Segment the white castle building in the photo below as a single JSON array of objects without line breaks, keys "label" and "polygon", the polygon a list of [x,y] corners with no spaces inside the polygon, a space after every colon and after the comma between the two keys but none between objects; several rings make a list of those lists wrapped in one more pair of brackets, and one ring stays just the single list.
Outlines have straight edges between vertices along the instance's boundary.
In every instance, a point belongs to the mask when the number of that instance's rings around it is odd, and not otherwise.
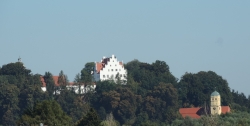
[{"label": "white castle building", "polygon": [[115,56],[113,54],[112,56],[108,58],[104,57],[102,58],[101,62],[97,62],[95,63],[95,67],[93,72],[94,80],[97,81],[110,80],[114,80],[116,83],[118,79],[125,83],[126,83],[127,79],[127,71],[124,67],[123,62],[119,62]]}]

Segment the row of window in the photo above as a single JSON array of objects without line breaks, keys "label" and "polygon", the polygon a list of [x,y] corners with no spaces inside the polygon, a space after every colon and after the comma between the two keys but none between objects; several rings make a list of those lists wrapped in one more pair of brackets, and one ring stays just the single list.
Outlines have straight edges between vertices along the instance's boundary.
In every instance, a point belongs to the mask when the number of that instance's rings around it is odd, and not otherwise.
[{"label": "row of window", "polygon": [[[113,69],[111,69],[111,71],[113,71],[115,70]],[[117,70],[116,68],[115,71],[118,71],[118,68]],[[122,71],[121,70],[120,68],[119,71]],[[110,71],[110,70],[109,68],[108,71]]]},{"label": "row of window", "polygon": [[[115,66],[117,66],[116,63]],[[111,68],[111,65],[110,66]]]},{"label": "row of window", "polygon": [[[123,77],[121,76],[126,77],[126,75],[124,74],[120,74],[120,77]],[[103,74],[103,78],[106,78],[105,74],[104,76]],[[109,78],[109,75],[107,75],[107,78]],[[112,76],[115,77],[115,75],[111,75],[112,78]]]},{"label": "row of window", "polygon": [[217,100],[217,98],[212,98],[212,100]]}]

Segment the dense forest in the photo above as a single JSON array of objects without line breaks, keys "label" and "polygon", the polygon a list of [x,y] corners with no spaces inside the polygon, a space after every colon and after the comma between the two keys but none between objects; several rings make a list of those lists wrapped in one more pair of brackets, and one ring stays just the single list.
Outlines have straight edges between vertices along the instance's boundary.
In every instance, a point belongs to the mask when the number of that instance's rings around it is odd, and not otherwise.
[{"label": "dense forest", "polygon": [[[23,62],[9,63],[0,67],[0,125],[38,125],[42,123],[46,125],[66,125],[89,126],[93,125],[112,126],[128,125],[135,126],[162,126],[166,125],[173,126],[197,126],[202,125],[206,126],[213,125],[223,125],[227,126],[234,125],[250,125],[250,97],[244,94],[229,88],[227,81],[221,76],[212,71],[201,71],[197,73],[186,73],[179,79],[172,75],[166,62],[157,60],[151,64],[134,60],[124,64],[128,72],[127,81],[126,85],[120,82],[108,81],[94,82],[91,73],[94,66],[93,62],[86,63],[82,70],[79,70],[75,77],[74,84],[79,85],[83,84],[87,85],[96,84],[96,89],[88,92],[84,94],[76,93],[71,89],[65,88],[69,83],[66,74],[59,70],[59,77],[58,82],[61,90],[60,94],[53,94],[59,87],[55,86],[52,75],[49,71],[42,74],[32,74],[32,71],[23,66]],[[202,107],[208,103],[210,99],[210,94],[216,89],[221,94],[221,104],[230,106],[232,112],[213,117],[211,116],[202,116],[200,119],[182,118],[178,111],[181,107]],[[41,76],[44,76],[47,88],[46,93],[41,90],[42,83],[40,79]]]}]

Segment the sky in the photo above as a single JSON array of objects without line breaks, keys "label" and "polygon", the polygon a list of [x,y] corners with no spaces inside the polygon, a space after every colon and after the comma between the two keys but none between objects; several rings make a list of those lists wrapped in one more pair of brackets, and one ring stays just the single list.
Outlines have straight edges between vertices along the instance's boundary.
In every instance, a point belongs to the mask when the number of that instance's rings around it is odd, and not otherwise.
[{"label": "sky", "polygon": [[227,80],[230,88],[249,95],[250,79],[250,15],[250,0],[233,1],[235,0],[219,1],[214,0],[206,1],[193,0],[191,1],[173,1],[165,0],[153,1],[149,0],[125,1],[110,0],[106,1],[87,1],[77,0],[73,1],[59,0],[47,0],[41,1],[27,0],[23,1],[17,0],[0,0],[0,66],[16,61],[20,56],[26,68],[31,69],[33,74],[43,74],[48,71],[57,76],[62,69],[67,75],[70,81],[73,81],[76,74],[79,73],[87,62],[99,62],[103,56],[109,57],[113,54],[121,61],[125,63],[137,59],[142,62],[152,63],[158,60],[165,61],[169,66],[172,73],[175,77],[180,79],[187,72],[196,73],[200,71],[213,71]]}]

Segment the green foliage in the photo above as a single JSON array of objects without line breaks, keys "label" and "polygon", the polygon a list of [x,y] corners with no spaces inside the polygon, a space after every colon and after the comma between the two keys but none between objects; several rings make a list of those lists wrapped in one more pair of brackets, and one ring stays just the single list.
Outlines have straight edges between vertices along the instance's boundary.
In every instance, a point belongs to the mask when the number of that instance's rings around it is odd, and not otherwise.
[{"label": "green foliage", "polygon": [[72,125],[71,118],[64,112],[63,111],[60,106],[57,102],[52,100],[52,101],[45,100],[35,105],[34,108],[31,108],[26,111],[25,111],[24,115],[21,116],[21,118],[18,123],[20,124],[29,125],[36,125],[42,123],[46,125]]},{"label": "green foliage", "polygon": [[101,125],[106,126],[120,126],[120,123],[114,119],[114,118],[112,113],[111,113],[107,115],[105,120],[101,122]]},{"label": "green foliage", "polygon": [[10,109],[9,109],[3,114],[2,121],[3,123],[1,124],[6,125],[15,125],[15,116],[12,110]]},{"label": "green foliage", "polygon": [[206,72],[201,71],[196,74],[188,73],[182,76],[182,77],[177,87],[179,90],[179,96],[182,101],[182,106],[185,107],[196,106],[194,107],[202,106],[206,103],[209,103],[211,93],[216,89],[220,94],[222,99],[221,100],[222,105],[230,105],[232,102],[232,95],[230,91],[230,89],[226,80],[225,80],[214,72],[210,71]]},{"label": "green foliage", "polygon": [[19,62],[15,62],[17,63],[10,63],[6,65],[3,65],[1,69],[0,70],[0,75],[6,75],[21,76],[21,75],[28,76],[31,72],[31,70],[26,69],[23,65],[23,63]]},{"label": "green foliage", "polygon": [[99,118],[98,114],[96,112],[92,107],[89,112],[75,125],[78,126],[101,126],[101,120]]},{"label": "green foliage", "polygon": [[57,87],[56,89],[55,84],[53,79],[53,75],[49,72],[45,72],[44,79],[44,80],[46,84],[46,88],[48,93],[51,98],[54,96],[52,95],[57,93],[56,92]]},{"label": "green foliage", "polygon": [[78,94],[80,95],[82,92],[81,87],[83,84],[83,82],[82,82],[80,74],[78,73],[75,77],[74,84],[75,82],[75,86],[76,84],[78,88]]},{"label": "green foliage", "polygon": [[[134,60],[124,65],[128,71],[127,82],[124,86],[122,82],[118,84],[113,81],[108,81],[94,82],[97,85],[96,90],[82,94],[80,89],[77,95],[73,90],[65,88],[68,83],[67,77],[61,70],[58,81],[60,87],[55,86],[53,76],[50,72],[46,72],[43,77],[47,85],[47,92],[41,92],[41,74],[32,75],[30,70],[25,68],[21,62],[4,65],[0,69],[0,125],[14,125],[19,118],[19,123],[24,125],[44,123],[48,125],[71,125],[76,122],[80,125],[116,125],[149,126],[156,126],[173,125],[184,126],[189,125],[196,126],[205,125],[203,126],[216,125],[250,125],[249,120],[250,104],[250,96],[246,97],[245,94],[232,90],[231,92],[226,80],[214,72],[210,71],[206,72],[202,71],[197,73],[187,73],[182,76],[181,80],[177,83],[178,79],[172,75],[166,62],[157,60],[151,64]],[[204,116],[197,120],[189,118],[181,119],[178,110],[181,107],[203,106],[205,103],[209,104],[210,94],[216,89],[220,93],[222,100],[222,105],[230,105],[232,113],[214,117]],[[78,88],[84,84],[85,88],[93,83],[93,79],[91,73],[95,65],[93,62],[86,63],[80,74],[77,74],[74,81]],[[99,118],[94,109],[89,110],[92,107],[98,110]],[[54,94],[57,89],[61,90],[60,94]],[[46,101],[53,99],[56,101]]]},{"label": "green foliage", "polygon": [[68,81],[67,76],[63,73],[62,69],[59,74],[58,81],[59,86],[60,84],[60,90],[65,90],[67,85],[68,85]]},{"label": "green foliage", "polygon": [[133,80],[132,80],[128,78],[128,82],[135,81],[133,82],[139,83],[139,87],[140,86],[137,90],[137,93],[143,96],[147,95],[145,90],[150,90],[155,86],[157,86],[160,82],[169,83],[173,84],[174,86],[177,82],[177,79],[171,74],[169,70],[169,66],[165,63],[167,62],[157,60],[153,63],[151,64],[139,62],[138,60],[134,60],[130,62],[129,61],[126,65],[125,63],[125,67],[128,71],[128,77],[133,78]]},{"label": "green foliage", "polygon": [[19,110],[20,110],[18,106],[19,101],[18,96],[20,92],[20,91],[17,86],[9,84],[1,84],[0,87],[0,104],[1,104],[0,108],[0,112],[0,117],[2,120],[1,124],[13,124],[14,122],[17,118]]},{"label": "green foliage", "polygon": [[93,78],[91,74],[91,73],[93,70],[95,66],[95,63],[93,62],[88,62],[90,63],[86,63],[85,66],[81,71],[81,78],[85,85],[86,84],[90,83],[90,85],[93,80]]}]

